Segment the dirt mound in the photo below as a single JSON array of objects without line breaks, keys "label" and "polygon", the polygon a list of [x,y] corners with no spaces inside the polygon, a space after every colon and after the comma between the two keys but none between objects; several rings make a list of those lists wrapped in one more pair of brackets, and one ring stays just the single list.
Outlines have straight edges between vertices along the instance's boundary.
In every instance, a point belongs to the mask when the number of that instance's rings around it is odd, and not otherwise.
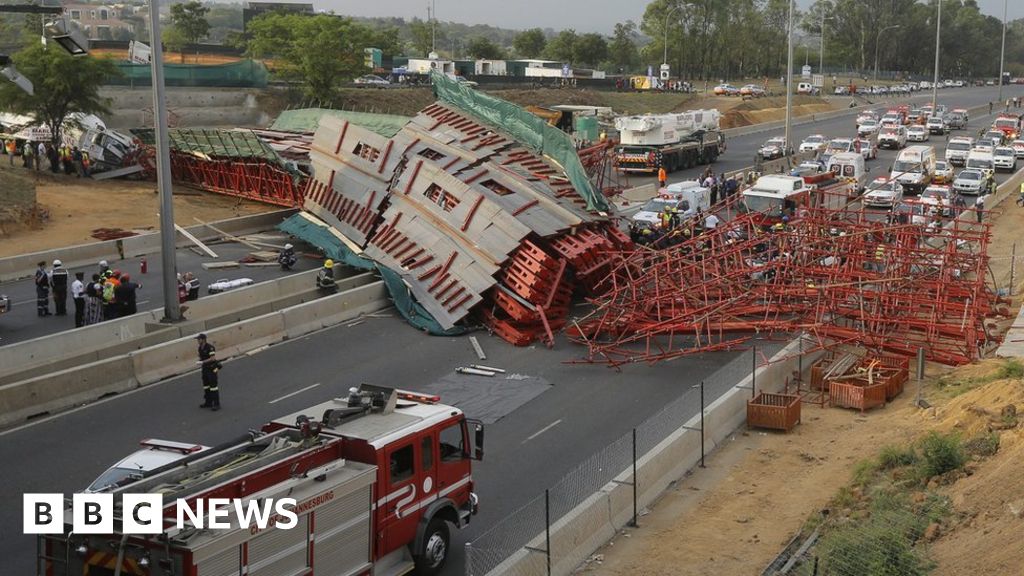
[{"label": "dirt mound", "polygon": [[[724,114],[722,121],[722,128],[734,128],[752,125],[758,123],[785,120],[785,97],[771,97],[769,98],[745,101],[733,107]],[[796,96],[793,102],[793,117],[799,117],[837,110],[836,104],[816,97],[804,96]]]}]

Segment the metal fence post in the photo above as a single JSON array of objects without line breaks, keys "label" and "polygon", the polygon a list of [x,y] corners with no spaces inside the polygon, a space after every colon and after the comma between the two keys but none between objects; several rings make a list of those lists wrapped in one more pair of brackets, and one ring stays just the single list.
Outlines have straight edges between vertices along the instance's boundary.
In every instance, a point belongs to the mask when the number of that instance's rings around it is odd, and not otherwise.
[{"label": "metal fence post", "polygon": [[632,430],[632,452],[633,474],[632,490],[633,494],[633,516],[631,526],[636,528],[638,525],[638,495],[637,456],[637,432],[635,426]]},{"label": "metal fence post", "polygon": [[701,458],[700,467],[705,469],[705,422],[704,424],[705,416],[705,394],[704,381],[702,380],[700,384],[700,401],[701,411],[700,415],[701,451]]},{"label": "metal fence post", "polygon": [[551,552],[550,529],[550,508],[549,489],[545,489],[545,538],[546,544],[545,546],[546,554],[547,576],[551,576]]}]

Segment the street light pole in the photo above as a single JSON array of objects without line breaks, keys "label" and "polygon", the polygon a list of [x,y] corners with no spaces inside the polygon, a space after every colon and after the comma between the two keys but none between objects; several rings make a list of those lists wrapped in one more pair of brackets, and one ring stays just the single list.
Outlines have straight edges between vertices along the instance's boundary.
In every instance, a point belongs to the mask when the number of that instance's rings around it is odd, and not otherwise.
[{"label": "street light pole", "polygon": [[668,22],[671,15],[679,9],[682,5],[677,4],[670,10],[666,13],[664,29],[663,54],[663,64],[667,65],[667,52],[668,30]]},{"label": "street light pole", "polygon": [[1004,0],[1003,28],[1002,29],[1002,41],[1000,61],[1000,70],[998,84],[999,84],[998,93],[998,98],[1001,103],[1002,99],[1005,57],[1005,50],[1007,26],[1007,8],[1008,0]]},{"label": "street light pole", "polygon": [[831,3],[822,2],[821,15],[821,28],[820,41],[819,64],[818,73],[824,75],[823,64],[825,37],[825,21],[833,19],[830,17],[826,19],[826,6],[832,8]]},{"label": "street light pole", "polygon": [[785,127],[785,153],[788,157],[792,145],[791,140],[792,114],[792,81],[793,59],[793,24],[794,0],[789,0],[788,28],[788,44],[787,67],[785,75],[786,104]]},{"label": "street light pole", "polygon": [[164,297],[164,321],[171,322],[180,321],[181,315],[177,283],[175,242],[176,236],[173,212],[173,203],[169,151],[169,138],[167,128],[167,113],[164,92],[165,84],[158,4],[157,0],[149,0],[151,36],[151,61],[154,122],[157,168],[157,183],[160,201],[160,227],[162,274]]},{"label": "street light pole", "polygon": [[935,53],[934,75],[932,101],[932,106],[933,114],[936,109],[937,103],[937,90],[939,78],[940,53],[941,23],[941,12],[942,0],[937,0],[937,6],[936,44]]},{"label": "street light pole", "polygon": [[879,33],[876,38],[875,56],[874,69],[874,81],[878,81],[879,65],[879,42],[885,31],[892,29],[900,28],[902,25],[896,24],[881,29]]}]

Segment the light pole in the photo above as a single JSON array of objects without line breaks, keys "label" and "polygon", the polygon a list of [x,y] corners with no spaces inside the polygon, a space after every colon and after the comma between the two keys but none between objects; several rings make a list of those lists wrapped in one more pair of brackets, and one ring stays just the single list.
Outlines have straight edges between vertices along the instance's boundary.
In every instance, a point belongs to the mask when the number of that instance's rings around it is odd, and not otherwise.
[{"label": "light pole", "polygon": [[937,13],[936,36],[935,61],[934,68],[934,78],[932,90],[932,107],[933,113],[936,109],[937,103],[937,90],[939,79],[940,51],[941,25],[941,12],[942,0],[937,0]]},{"label": "light pole", "polygon": [[164,321],[171,322],[179,321],[182,317],[178,297],[175,238],[176,234],[173,213],[173,203],[169,151],[169,138],[167,130],[167,113],[164,92],[165,87],[159,14],[157,0],[149,0],[150,20],[152,46],[151,61],[154,122],[157,168],[157,182],[160,201],[160,227],[162,274],[164,297]]},{"label": "light pole", "polygon": [[878,79],[879,67],[879,42],[885,31],[892,29],[896,29],[901,27],[900,23],[882,28],[876,38],[875,56],[874,69],[874,80],[877,81]]},{"label": "light pole", "polygon": [[787,30],[788,40],[787,70],[784,76],[785,80],[786,100],[785,131],[785,153],[788,158],[791,145],[792,103],[792,90],[793,50],[793,22],[794,0],[789,0],[788,28]]},{"label": "light pole", "polygon": [[1002,41],[1000,63],[998,98],[1000,102],[1002,101],[1005,55],[1005,50],[1007,26],[1007,8],[1008,0],[1004,0],[1003,28],[1002,31]]},{"label": "light pole", "polygon": [[825,21],[834,19],[831,17],[826,17],[826,8],[833,8],[831,2],[823,2],[821,4],[821,27],[819,61],[819,74],[824,75],[823,64],[825,37]]},{"label": "light pole", "polygon": [[676,4],[666,13],[665,20],[664,30],[663,49],[663,64],[667,66],[667,52],[668,30],[668,25],[669,19],[671,15],[680,9],[682,5]]}]

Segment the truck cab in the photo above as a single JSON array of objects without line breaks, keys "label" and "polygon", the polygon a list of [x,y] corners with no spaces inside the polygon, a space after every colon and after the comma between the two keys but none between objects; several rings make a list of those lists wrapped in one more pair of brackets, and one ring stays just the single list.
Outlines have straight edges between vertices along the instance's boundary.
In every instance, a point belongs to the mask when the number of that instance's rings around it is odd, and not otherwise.
[{"label": "truck cab", "polygon": [[890,175],[891,179],[900,183],[906,192],[913,193],[920,193],[931,181],[935,163],[935,151],[933,146],[912,146],[901,151],[893,165]]}]

